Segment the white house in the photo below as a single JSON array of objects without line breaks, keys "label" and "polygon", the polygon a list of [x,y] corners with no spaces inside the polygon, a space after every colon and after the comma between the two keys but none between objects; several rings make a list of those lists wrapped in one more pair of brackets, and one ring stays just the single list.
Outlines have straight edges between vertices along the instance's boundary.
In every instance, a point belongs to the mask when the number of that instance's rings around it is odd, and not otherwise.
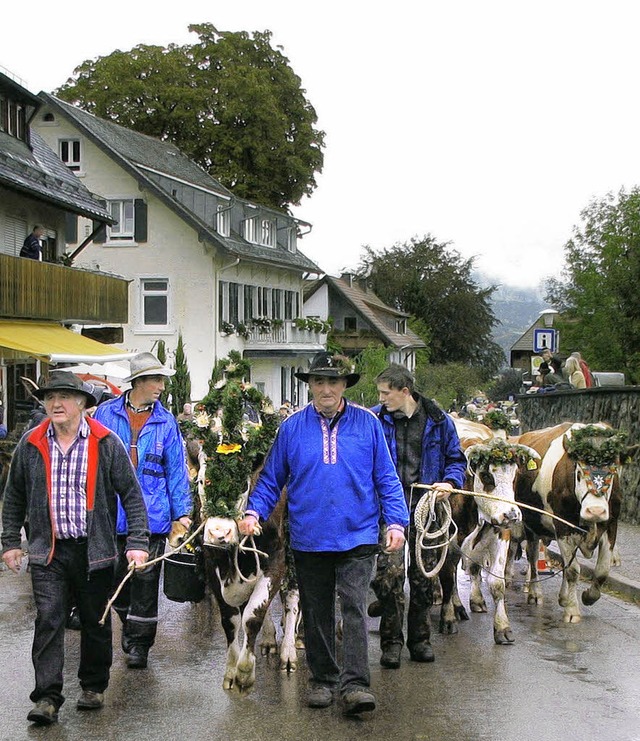
[{"label": "white house", "polygon": [[[297,241],[302,226],[290,215],[239,199],[170,144],[95,117],[48,94],[39,93],[43,104],[32,124],[47,143],[92,192],[100,195],[116,223],[106,227],[80,217],[67,233],[68,248],[76,263],[130,279],[129,322],[123,326],[122,347],[130,351],[154,350],[158,340],[163,340],[171,358],[181,332],[192,382],[192,397],[197,400],[206,394],[214,362],[236,349],[252,362],[252,381],[277,404],[286,398],[297,402],[301,388],[293,375],[324,345],[325,335],[303,326],[303,278],[322,271],[298,250]],[[105,327],[95,328],[103,341],[118,341]]]}]

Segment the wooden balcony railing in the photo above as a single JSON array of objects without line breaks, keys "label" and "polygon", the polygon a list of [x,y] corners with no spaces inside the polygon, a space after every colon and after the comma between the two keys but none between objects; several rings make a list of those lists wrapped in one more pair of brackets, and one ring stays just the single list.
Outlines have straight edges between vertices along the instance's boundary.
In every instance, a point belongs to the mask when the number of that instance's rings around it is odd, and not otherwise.
[{"label": "wooden balcony railing", "polygon": [[0,254],[0,317],[74,322],[105,323],[123,324],[128,322],[128,280],[95,272],[23,258]]}]

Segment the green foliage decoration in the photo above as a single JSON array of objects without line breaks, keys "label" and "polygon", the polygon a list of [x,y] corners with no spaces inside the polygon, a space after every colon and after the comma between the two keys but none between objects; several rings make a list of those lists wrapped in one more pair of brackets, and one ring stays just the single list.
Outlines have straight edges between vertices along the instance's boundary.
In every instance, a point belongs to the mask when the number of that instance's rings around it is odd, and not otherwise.
[{"label": "green foliage decoration", "polygon": [[249,376],[250,364],[236,351],[232,351],[227,358],[220,360],[213,370],[210,391],[202,401],[196,405],[193,420],[180,424],[184,435],[195,437],[201,441],[207,460],[204,488],[205,496],[204,515],[237,518],[243,514],[238,508],[242,494],[246,491],[252,476],[263,461],[274,439],[278,424],[278,417],[270,400],[246,380]]},{"label": "green foliage decoration", "polygon": [[511,425],[510,420],[507,414],[501,410],[495,409],[485,413],[481,422],[493,430],[500,430],[511,431]]},{"label": "green foliage decoration", "polygon": [[626,433],[610,428],[605,428],[594,425],[588,425],[583,428],[573,429],[570,436],[566,436],[564,441],[565,449],[571,459],[591,466],[611,466],[625,456],[627,448],[626,442],[627,438]]},{"label": "green foliage decoration", "polygon": [[492,464],[496,465],[516,463],[519,466],[524,466],[530,470],[537,468],[537,459],[531,455],[531,451],[526,447],[521,445],[508,443],[501,439],[496,439],[487,444],[479,444],[467,450],[469,463],[474,469],[479,469],[484,468]]}]

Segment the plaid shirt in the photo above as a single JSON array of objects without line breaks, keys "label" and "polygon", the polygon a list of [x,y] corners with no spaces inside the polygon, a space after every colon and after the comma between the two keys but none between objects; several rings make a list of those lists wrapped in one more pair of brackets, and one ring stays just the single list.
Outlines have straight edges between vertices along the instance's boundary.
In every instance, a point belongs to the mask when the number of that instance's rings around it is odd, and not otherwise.
[{"label": "plaid shirt", "polygon": [[51,505],[55,538],[62,539],[87,537],[86,512],[86,490],[88,463],[88,437],[90,430],[86,420],[83,416],[76,438],[65,454],[61,449],[56,439],[53,425],[49,425],[47,432],[51,462]]}]

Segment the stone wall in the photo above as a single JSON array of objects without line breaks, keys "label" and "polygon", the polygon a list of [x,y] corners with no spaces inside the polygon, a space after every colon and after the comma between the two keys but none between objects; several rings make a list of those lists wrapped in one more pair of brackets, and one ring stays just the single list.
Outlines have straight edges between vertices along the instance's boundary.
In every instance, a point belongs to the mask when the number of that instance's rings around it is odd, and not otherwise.
[{"label": "stone wall", "polygon": [[[518,414],[523,432],[555,425],[567,421],[588,423],[605,422],[618,429],[627,432],[629,444],[640,444],[640,387],[613,387],[581,390],[571,390],[518,396]],[[635,524],[640,524],[640,451],[634,461],[623,468],[620,476],[623,492],[621,520]]]}]

